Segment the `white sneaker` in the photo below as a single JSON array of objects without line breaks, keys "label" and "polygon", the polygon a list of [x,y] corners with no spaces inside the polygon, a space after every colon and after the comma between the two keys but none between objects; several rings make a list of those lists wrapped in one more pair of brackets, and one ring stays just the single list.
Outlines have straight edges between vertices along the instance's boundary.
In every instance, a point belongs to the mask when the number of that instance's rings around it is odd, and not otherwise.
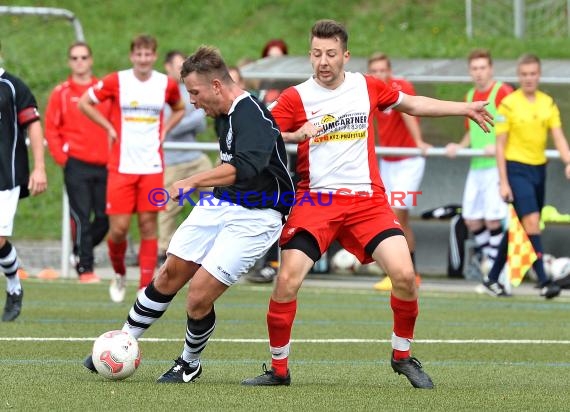
[{"label": "white sneaker", "polygon": [[78,265],[80,260],[79,256],[74,254],[75,253],[71,253],[69,257],[69,262],[72,268],[74,268]]},{"label": "white sneaker", "polygon": [[124,301],[126,290],[126,275],[116,274],[114,279],[111,280],[111,283],[109,288],[109,292],[111,300],[116,303],[120,303]]}]

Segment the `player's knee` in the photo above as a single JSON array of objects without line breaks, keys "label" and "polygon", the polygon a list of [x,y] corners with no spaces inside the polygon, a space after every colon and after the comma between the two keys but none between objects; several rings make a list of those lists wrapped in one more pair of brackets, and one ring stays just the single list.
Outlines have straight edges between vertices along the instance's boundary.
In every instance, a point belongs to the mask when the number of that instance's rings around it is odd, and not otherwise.
[{"label": "player's knee", "polygon": [[119,225],[115,224],[111,224],[109,230],[109,235],[113,241],[117,243],[121,243],[126,240],[128,231],[128,226]]},{"label": "player's knee", "polygon": [[206,294],[199,292],[189,292],[186,307],[188,316],[193,319],[201,319],[208,315],[212,309],[212,305],[208,299],[206,299]]},{"label": "player's knee", "polygon": [[415,273],[412,267],[411,269],[404,269],[395,271],[390,274],[392,285],[392,289],[396,290],[405,295],[415,295],[417,288],[415,278]]},{"label": "player's knee", "polygon": [[274,300],[281,302],[287,302],[296,299],[298,291],[300,287],[302,282],[302,278],[286,271],[280,271],[276,278],[274,290],[273,295]]},{"label": "player's knee", "polygon": [[177,272],[176,263],[173,258],[168,257],[165,263],[159,268],[158,272],[153,281],[157,290],[163,293],[168,294],[176,293],[181,288],[180,284],[182,283],[179,279],[180,276]]}]

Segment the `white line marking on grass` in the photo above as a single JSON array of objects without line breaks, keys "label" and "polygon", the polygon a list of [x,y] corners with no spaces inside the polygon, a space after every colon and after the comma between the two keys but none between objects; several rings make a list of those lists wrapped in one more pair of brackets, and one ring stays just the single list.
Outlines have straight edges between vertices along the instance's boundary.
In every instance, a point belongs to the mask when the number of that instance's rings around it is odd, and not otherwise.
[{"label": "white line marking on grass", "polygon": [[[544,340],[522,339],[452,339],[448,340],[440,339],[419,339],[413,341],[417,343],[434,344],[557,344],[566,345],[570,344],[570,340]],[[15,342],[91,342],[95,340],[95,337],[0,337],[0,341]],[[392,340],[384,339],[292,339],[291,343],[305,343],[326,344],[330,343],[363,344],[390,343]],[[254,338],[250,339],[238,338],[215,338],[210,340],[211,342],[232,343],[268,343],[268,339],[264,338],[262,339]],[[184,338],[141,338],[140,341],[147,342],[181,342]]]}]

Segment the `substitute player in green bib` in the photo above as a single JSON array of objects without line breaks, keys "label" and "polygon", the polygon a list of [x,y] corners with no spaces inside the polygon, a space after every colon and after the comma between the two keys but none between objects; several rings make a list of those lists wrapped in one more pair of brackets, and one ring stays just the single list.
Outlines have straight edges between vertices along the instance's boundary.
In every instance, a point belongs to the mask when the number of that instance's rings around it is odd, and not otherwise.
[{"label": "substitute player in green bib", "polygon": [[[475,250],[485,276],[484,266],[490,268],[493,264],[503,235],[502,221],[506,216],[506,205],[501,198],[498,190],[499,176],[495,157],[473,157],[470,166],[465,185],[462,203],[462,216],[468,229],[473,235],[475,242]],[[469,73],[475,85],[467,92],[466,102],[481,101],[488,101],[487,110],[496,118],[497,110],[503,98],[512,92],[512,88],[507,84],[494,80],[492,58],[490,52],[485,49],[475,49],[468,55],[468,65]],[[490,133],[486,133],[470,120],[466,119],[466,132],[460,143],[450,143],[446,146],[448,157],[455,157],[457,149],[469,147],[476,149],[483,149],[489,156],[494,155],[496,138],[494,127]]]}]

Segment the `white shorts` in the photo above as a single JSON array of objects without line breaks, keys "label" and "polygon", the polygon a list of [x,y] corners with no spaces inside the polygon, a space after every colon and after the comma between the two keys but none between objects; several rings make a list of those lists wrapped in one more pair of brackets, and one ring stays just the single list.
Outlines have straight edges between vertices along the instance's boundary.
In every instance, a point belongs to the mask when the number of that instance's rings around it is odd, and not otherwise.
[{"label": "white shorts", "polygon": [[170,242],[167,252],[184,260],[200,264],[213,276],[222,283],[229,286],[233,284],[255,264],[279,238],[282,227],[282,216],[278,211],[271,209],[248,209],[238,205],[231,205],[227,203],[222,205],[201,205],[195,206],[190,214],[175,232]]},{"label": "white shorts", "polygon": [[16,213],[18,201],[19,199],[20,187],[18,186],[12,189],[0,191],[0,236],[7,237],[12,236],[14,218]]},{"label": "white shorts", "polygon": [[477,220],[481,219],[488,220],[501,220],[505,218],[507,214],[507,205],[500,197],[498,168],[494,168],[476,169],[470,169],[467,176],[463,197],[462,206],[462,215],[464,219],[473,220]]},{"label": "white shorts", "polygon": [[418,191],[422,180],[425,168],[425,158],[418,156],[395,161],[388,161],[381,159],[379,163],[381,177],[386,189],[388,200],[392,208],[399,209],[411,209],[416,205],[420,195],[411,193]]}]

